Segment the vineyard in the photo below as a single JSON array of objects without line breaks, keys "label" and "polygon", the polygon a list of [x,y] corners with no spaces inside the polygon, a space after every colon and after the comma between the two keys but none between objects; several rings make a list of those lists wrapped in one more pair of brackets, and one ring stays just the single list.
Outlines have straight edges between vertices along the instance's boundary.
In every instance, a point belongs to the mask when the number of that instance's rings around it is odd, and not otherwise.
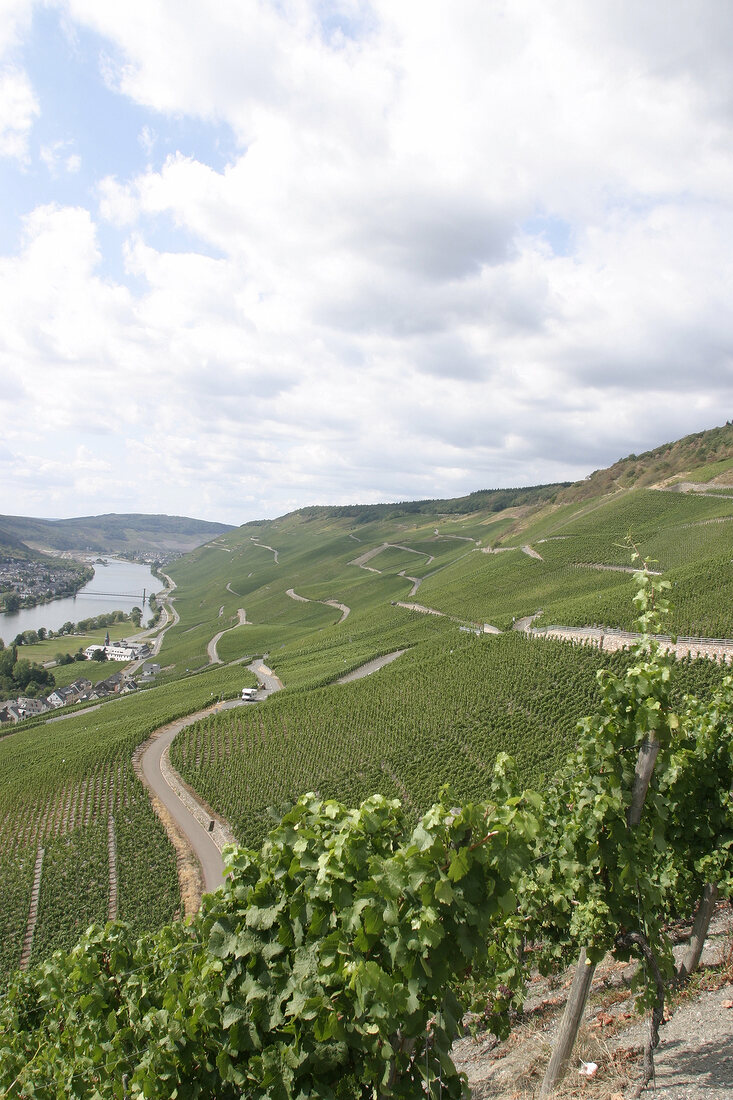
[{"label": "vineyard", "polygon": [[[358,522],[358,517],[328,518],[292,516],[226,534],[210,546],[201,547],[172,569],[179,588],[175,602],[182,621],[168,633],[162,653],[172,678],[208,664],[207,643],[220,630],[228,630],[219,643],[219,657],[226,662],[266,653],[286,670],[296,649],[304,655],[334,630],[345,646],[352,646],[354,619],[338,626],[339,613],[321,604],[298,603],[285,596],[289,587],[310,601],[337,600],[359,613],[385,614],[388,603],[410,599],[413,576],[422,580],[415,600],[460,620],[507,629],[513,620],[543,610],[542,623],[630,628],[631,577],[605,567],[629,568],[625,537],[631,531],[642,553],[657,560],[675,584],[676,610],[669,627],[679,633],[719,638],[733,632],[727,597],[731,580],[730,561],[725,559],[733,540],[733,501],[649,490],[633,490],[589,501],[542,505],[535,516],[493,514],[458,516],[415,514]],[[322,675],[338,672],[337,662],[309,674],[294,668],[295,680],[283,675],[288,685],[323,683]],[[232,630],[240,607],[246,608],[248,627]],[[386,650],[375,641],[372,652],[359,651],[364,661]],[[353,667],[349,651],[342,653],[341,665]],[[521,546],[529,544],[541,560],[522,552]],[[264,542],[277,550],[278,562],[263,546]],[[362,569],[354,564],[367,555]]]},{"label": "vineyard", "polygon": [[[578,1003],[577,1021],[566,1028],[571,1050],[596,962],[609,952],[617,962],[637,958],[650,965],[637,968],[639,1003],[651,1009],[639,1092],[653,1077],[653,1053],[675,969],[664,921],[689,913],[713,888],[726,898],[733,894],[733,864],[730,841],[733,770],[733,679],[727,676],[706,702],[680,694],[697,669],[673,664],[646,635],[622,668],[598,676],[594,712],[577,724],[573,747],[545,793],[520,788],[510,757],[500,753],[486,778],[484,799],[468,802],[447,791],[415,823],[402,800],[372,795],[356,809],[312,793],[300,797],[272,827],[259,850],[231,850],[227,884],[207,899],[190,925],[176,923],[136,942],[126,925],[93,926],[73,951],[12,982],[0,1011],[0,1084],[7,1093],[47,1100],[71,1092],[80,1097],[195,1095],[220,1099],[247,1095],[338,1100],[466,1096],[449,1053],[460,1028],[468,979],[481,978],[484,1020],[496,1035],[506,1035],[523,1000],[530,967],[549,974],[578,956],[578,976],[569,995],[566,1021]],[[219,731],[210,720],[195,731],[191,754],[231,762],[236,733]],[[562,1029],[539,1095],[551,1096],[563,1073]],[[657,615],[647,577],[639,606],[644,627]],[[553,647],[514,638],[531,652],[549,653]]]},{"label": "vineyard", "polygon": [[[596,648],[529,639],[519,634],[473,636],[453,627],[438,633],[373,677],[345,685],[276,695],[265,707],[218,714],[189,727],[175,740],[170,757],[184,778],[230,822],[239,840],[249,846],[259,844],[269,823],[268,807],[294,801],[305,789],[356,804],[373,792],[400,799],[407,813],[415,818],[435,800],[446,782],[459,800],[485,799],[495,759],[501,750],[513,754],[522,785],[543,787],[572,746],[578,718],[598,705],[597,671],[602,665],[620,670],[629,662],[628,654],[601,655]],[[679,688],[707,697],[724,673],[708,661],[680,662]],[[405,614],[425,625],[436,620],[413,613]]]},{"label": "vineyard", "polygon": [[[73,942],[88,923],[102,920],[113,908],[138,931],[159,927],[180,907],[174,854],[131,767],[132,751],[161,724],[239,691],[250,680],[239,662],[262,656],[283,682],[286,690],[256,706],[214,715],[181,733],[170,756],[191,786],[231,823],[240,841],[259,845],[271,821],[271,808],[293,804],[307,789],[354,805],[375,792],[399,800],[412,823],[449,782],[458,800],[484,800],[498,754],[512,752],[522,784],[545,790],[576,737],[575,722],[598,705],[597,670],[603,665],[621,674],[630,657],[512,633],[512,621],[537,614],[534,625],[633,627],[627,532],[673,583],[673,611],[666,628],[691,637],[733,637],[733,502],[728,497],[617,488],[608,495],[569,501],[546,492],[536,504],[470,512],[395,509],[312,510],[228,531],[171,566],[179,621],[167,631],[158,658],[163,668],[153,689],[53,723],[34,718],[0,740],[0,983],[6,982],[23,949],[40,850],[43,854],[31,963]],[[723,670],[708,661],[680,662],[678,692],[689,691],[706,700],[721,682]],[[339,685],[338,678],[377,657],[405,649],[400,659],[365,680]],[[60,682],[90,668],[75,664],[56,668]],[[216,650],[223,665],[210,667],[209,643],[223,631]],[[506,631],[502,637],[469,633],[487,623]],[[410,600],[442,614],[422,614],[397,605]],[[323,602],[329,599],[351,608],[348,618]],[[22,654],[36,660],[34,645]]]},{"label": "vineyard", "polygon": [[4,884],[0,904],[0,987],[20,961],[27,923],[35,863],[40,849],[44,851],[37,920],[33,936],[31,961],[39,961],[58,947],[70,948],[90,922],[106,920],[110,904],[110,831],[114,834],[116,854],[116,913],[139,931],[155,928],[172,918],[180,904],[174,852],[141,784],[133,772],[131,760],[135,747],[164,722],[203,707],[221,694],[237,694],[243,681],[241,669],[223,669],[165,688],[114,701],[89,714],[80,713],[49,726],[40,720],[0,741],[0,881]]},{"label": "vineyard", "polygon": [[360,612],[352,612],[347,623],[334,626],[298,643],[287,644],[272,652],[269,659],[290,690],[320,687],[357,668],[373,658],[401,649],[415,646],[446,634],[456,635],[455,626],[443,618],[408,613],[387,603],[377,608]]}]

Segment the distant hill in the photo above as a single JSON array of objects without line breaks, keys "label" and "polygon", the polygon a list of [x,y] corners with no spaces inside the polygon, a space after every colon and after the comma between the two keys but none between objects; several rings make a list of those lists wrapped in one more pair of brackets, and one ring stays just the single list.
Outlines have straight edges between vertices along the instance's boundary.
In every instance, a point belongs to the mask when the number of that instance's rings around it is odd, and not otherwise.
[{"label": "distant hill", "polygon": [[0,542],[11,546],[13,540],[33,549],[78,552],[111,553],[116,552],[188,552],[231,529],[230,525],[176,516],[136,514],[106,514],[101,516],[54,520],[48,520],[14,516],[0,516]]},{"label": "distant hill", "polygon": [[[293,519],[307,520],[350,519],[358,524],[423,515],[468,515],[480,512],[497,512],[519,507],[525,514],[548,504],[575,502],[597,497],[622,489],[657,487],[670,487],[676,483],[690,482],[715,488],[733,487],[733,421],[722,426],[690,435],[639,454],[631,454],[575,483],[565,482],[515,488],[477,490],[462,497],[385,503],[303,507],[280,517],[277,522]],[[269,521],[250,521],[242,526],[267,525]]]},{"label": "distant hill", "polygon": [[[288,517],[296,517],[304,519],[353,519],[357,524],[417,515],[466,515],[479,511],[498,512],[508,508],[536,506],[553,501],[560,490],[570,487],[570,481],[544,485],[507,489],[477,490],[465,496],[445,499],[432,499],[363,505],[321,506],[304,507],[288,513]],[[249,523],[243,526],[253,526]]]},{"label": "distant hill", "polygon": [[11,558],[17,560],[31,560],[40,556],[33,551],[15,534],[0,526],[0,560],[7,558]]},{"label": "distant hill", "polygon": [[587,478],[572,485],[559,494],[558,500],[570,502],[591,498],[620,489],[669,486],[677,482],[708,484],[711,488],[723,486],[733,486],[733,422],[729,421],[725,425],[690,435],[639,454],[628,455],[607,468],[595,471]]}]

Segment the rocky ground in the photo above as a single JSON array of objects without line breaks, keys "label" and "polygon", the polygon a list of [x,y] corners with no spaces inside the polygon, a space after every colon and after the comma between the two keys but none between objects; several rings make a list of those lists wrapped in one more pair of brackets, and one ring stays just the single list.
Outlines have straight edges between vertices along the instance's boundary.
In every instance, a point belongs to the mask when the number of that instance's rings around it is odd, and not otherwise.
[{"label": "rocky ground", "polygon": [[[655,1077],[641,1094],[650,1100],[733,1100],[733,909],[727,904],[718,907],[704,951],[701,969],[684,988],[670,997],[655,1057]],[[557,1095],[558,1099],[583,1097],[589,1100],[629,1100],[641,1075],[641,1057],[649,1022],[637,1014],[629,987],[631,967],[610,960],[598,968],[572,1065]],[[473,1100],[532,1100],[537,1097],[572,977],[572,970],[556,980],[536,979],[529,989],[525,1012],[506,1041],[500,1043],[487,1033],[464,1037],[453,1047],[455,1065],[467,1075]],[[598,1068],[590,1079],[580,1073],[584,1063],[595,1063]]]}]

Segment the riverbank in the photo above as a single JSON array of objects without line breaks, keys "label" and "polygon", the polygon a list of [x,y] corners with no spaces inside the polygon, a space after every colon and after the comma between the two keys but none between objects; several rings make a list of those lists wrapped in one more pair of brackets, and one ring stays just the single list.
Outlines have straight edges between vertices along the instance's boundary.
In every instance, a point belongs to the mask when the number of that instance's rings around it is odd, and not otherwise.
[{"label": "riverbank", "polygon": [[141,612],[142,625],[146,625],[152,615],[147,603],[148,597],[159,593],[165,587],[165,581],[152,573],[149,565],[109,558],[106,565],[100,565],[94,570],[93,575],[74,595],[52,600],[48,603],[10,613],[0,614],[0,636],[7,646],[17,635],[29,630],[40,630],[71,633],[75,625],[86,624],[100,615],[121,611],[129,614],[137,606]]}]

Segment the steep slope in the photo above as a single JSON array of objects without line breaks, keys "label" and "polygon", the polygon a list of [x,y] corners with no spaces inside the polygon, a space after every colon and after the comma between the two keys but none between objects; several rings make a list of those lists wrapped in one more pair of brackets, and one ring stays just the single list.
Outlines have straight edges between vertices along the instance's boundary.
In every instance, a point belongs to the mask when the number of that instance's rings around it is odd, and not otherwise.
[{"label": "steep slope", "polygon": [[684,481],[733,486],[733,422],[728,421],[725,425],[689,435],[679,440],[661,445],[638,455],[632,453],[604,470],[595,471],[587,478],[561,491],[557,496],[560,503],[584,500],[624,488],[668,485],[676,481]]}]

